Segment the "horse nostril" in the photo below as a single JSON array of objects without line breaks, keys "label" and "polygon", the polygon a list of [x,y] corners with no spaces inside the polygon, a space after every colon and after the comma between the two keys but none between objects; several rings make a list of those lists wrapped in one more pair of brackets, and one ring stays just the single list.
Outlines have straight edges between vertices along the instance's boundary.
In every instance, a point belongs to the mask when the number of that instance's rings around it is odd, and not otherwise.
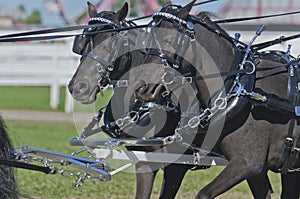
[{"label": "horse nostril", "polygon": [[73,92],[79,93],[83,93],[87,91],[89,87],[87,82],[79,81],[81,82],[77,82],[74,87],[73,90]]},{"label": "horse nostril", "polygon": [[148,88],[148,85],[145,81],[141,80],[137,82],[135,87],[135,91],[141,93],[143,93],[147,92]]}]

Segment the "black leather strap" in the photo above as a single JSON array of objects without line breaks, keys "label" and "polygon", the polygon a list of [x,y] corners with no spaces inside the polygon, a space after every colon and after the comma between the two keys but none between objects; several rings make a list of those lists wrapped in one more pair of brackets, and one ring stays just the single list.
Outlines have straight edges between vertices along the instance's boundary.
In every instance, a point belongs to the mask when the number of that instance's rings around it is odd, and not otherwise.
[{"label": "black leather strap", "polygon": [[16,160],[5,159],[1,159],[0,157],[0,165],[3,165],[11,167],[20,168],[28,170],[31,170],[45,173],[46,174],[54,174],[55,171],[49,167],[45,167],[31,164],[23,162],[20,162]]}]

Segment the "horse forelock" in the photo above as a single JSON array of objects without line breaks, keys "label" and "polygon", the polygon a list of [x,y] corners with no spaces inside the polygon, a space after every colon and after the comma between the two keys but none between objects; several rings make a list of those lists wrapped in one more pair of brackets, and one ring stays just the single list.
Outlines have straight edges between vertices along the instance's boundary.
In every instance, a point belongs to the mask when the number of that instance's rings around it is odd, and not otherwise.
[{"label": "horse forelock", "polygon": [[104,17],[102,18],[110,19],[110,21],[113,17],[115,13],[114,11],[104,11],[97,13],[96,17]]}]

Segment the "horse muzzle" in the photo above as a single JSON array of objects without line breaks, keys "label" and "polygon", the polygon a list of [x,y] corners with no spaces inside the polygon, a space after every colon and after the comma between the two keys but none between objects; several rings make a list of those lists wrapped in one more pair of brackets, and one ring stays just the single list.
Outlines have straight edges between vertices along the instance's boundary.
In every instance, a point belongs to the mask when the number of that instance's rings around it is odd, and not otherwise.
[{"label": "horse muzzle", "polygon": [[91,88],[90,84],[86,81],[76,81],[73,85],[70,81],[70,83],[68,86],[69,91],[74,99],[77,101],[81,102],[83,104],[90,104],[94,102],[95,102],[97,93],[100,91],[99,87],[97,86],[93,88]]}]

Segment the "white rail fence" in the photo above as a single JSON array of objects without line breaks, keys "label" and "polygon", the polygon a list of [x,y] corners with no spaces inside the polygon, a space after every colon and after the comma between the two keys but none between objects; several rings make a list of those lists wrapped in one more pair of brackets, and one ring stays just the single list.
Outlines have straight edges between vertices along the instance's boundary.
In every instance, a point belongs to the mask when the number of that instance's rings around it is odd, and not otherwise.
[{"label": "white rail fence", "polygon": [[[67,85],[78,65],[79,58],[71,51],[71,45],[72,41],[68,40],[67,42],[57,43],[48,43],[44,44],[38,43],[24,44],[26,43],[0,44],[0,86],[50,86],[50,106],[55,109],[58,108],[60,96],[60,87]],[[73,108],[72,98],[66,88],[65,107],[65,112],[71,112]]]},{"label": "white rail fence", "polygon": [[[67,85],[79,62],[79,57],[72,52],[71,49],[72,40],[66,40],[66,43],[30,44],[21,43],[15,44],[17,43],[10,44],[0,43],[0,86],[8,85],[13,86],[50,86],[50,106],[53,108],[57,108],[59,104],[59,87]],[[257,42],[261,42],[277,38],[282,35],[287,36],[299,33],[298,32],[286,31],[264,31],[261,36],[257,39]],[[292,54],[296,56],[300,53],[300,39],[280,44],[268,49],[286,50],[289,43],[293,43]],[[73,108],[73,101],[68,91],[66,91],[65,112],[71,112]],[[242,35],[241,39],[247,44],[251,38],[255,33],[255,31],[238,31]],[[229,31],[229,35],[234,35],[235,31]]]}]

